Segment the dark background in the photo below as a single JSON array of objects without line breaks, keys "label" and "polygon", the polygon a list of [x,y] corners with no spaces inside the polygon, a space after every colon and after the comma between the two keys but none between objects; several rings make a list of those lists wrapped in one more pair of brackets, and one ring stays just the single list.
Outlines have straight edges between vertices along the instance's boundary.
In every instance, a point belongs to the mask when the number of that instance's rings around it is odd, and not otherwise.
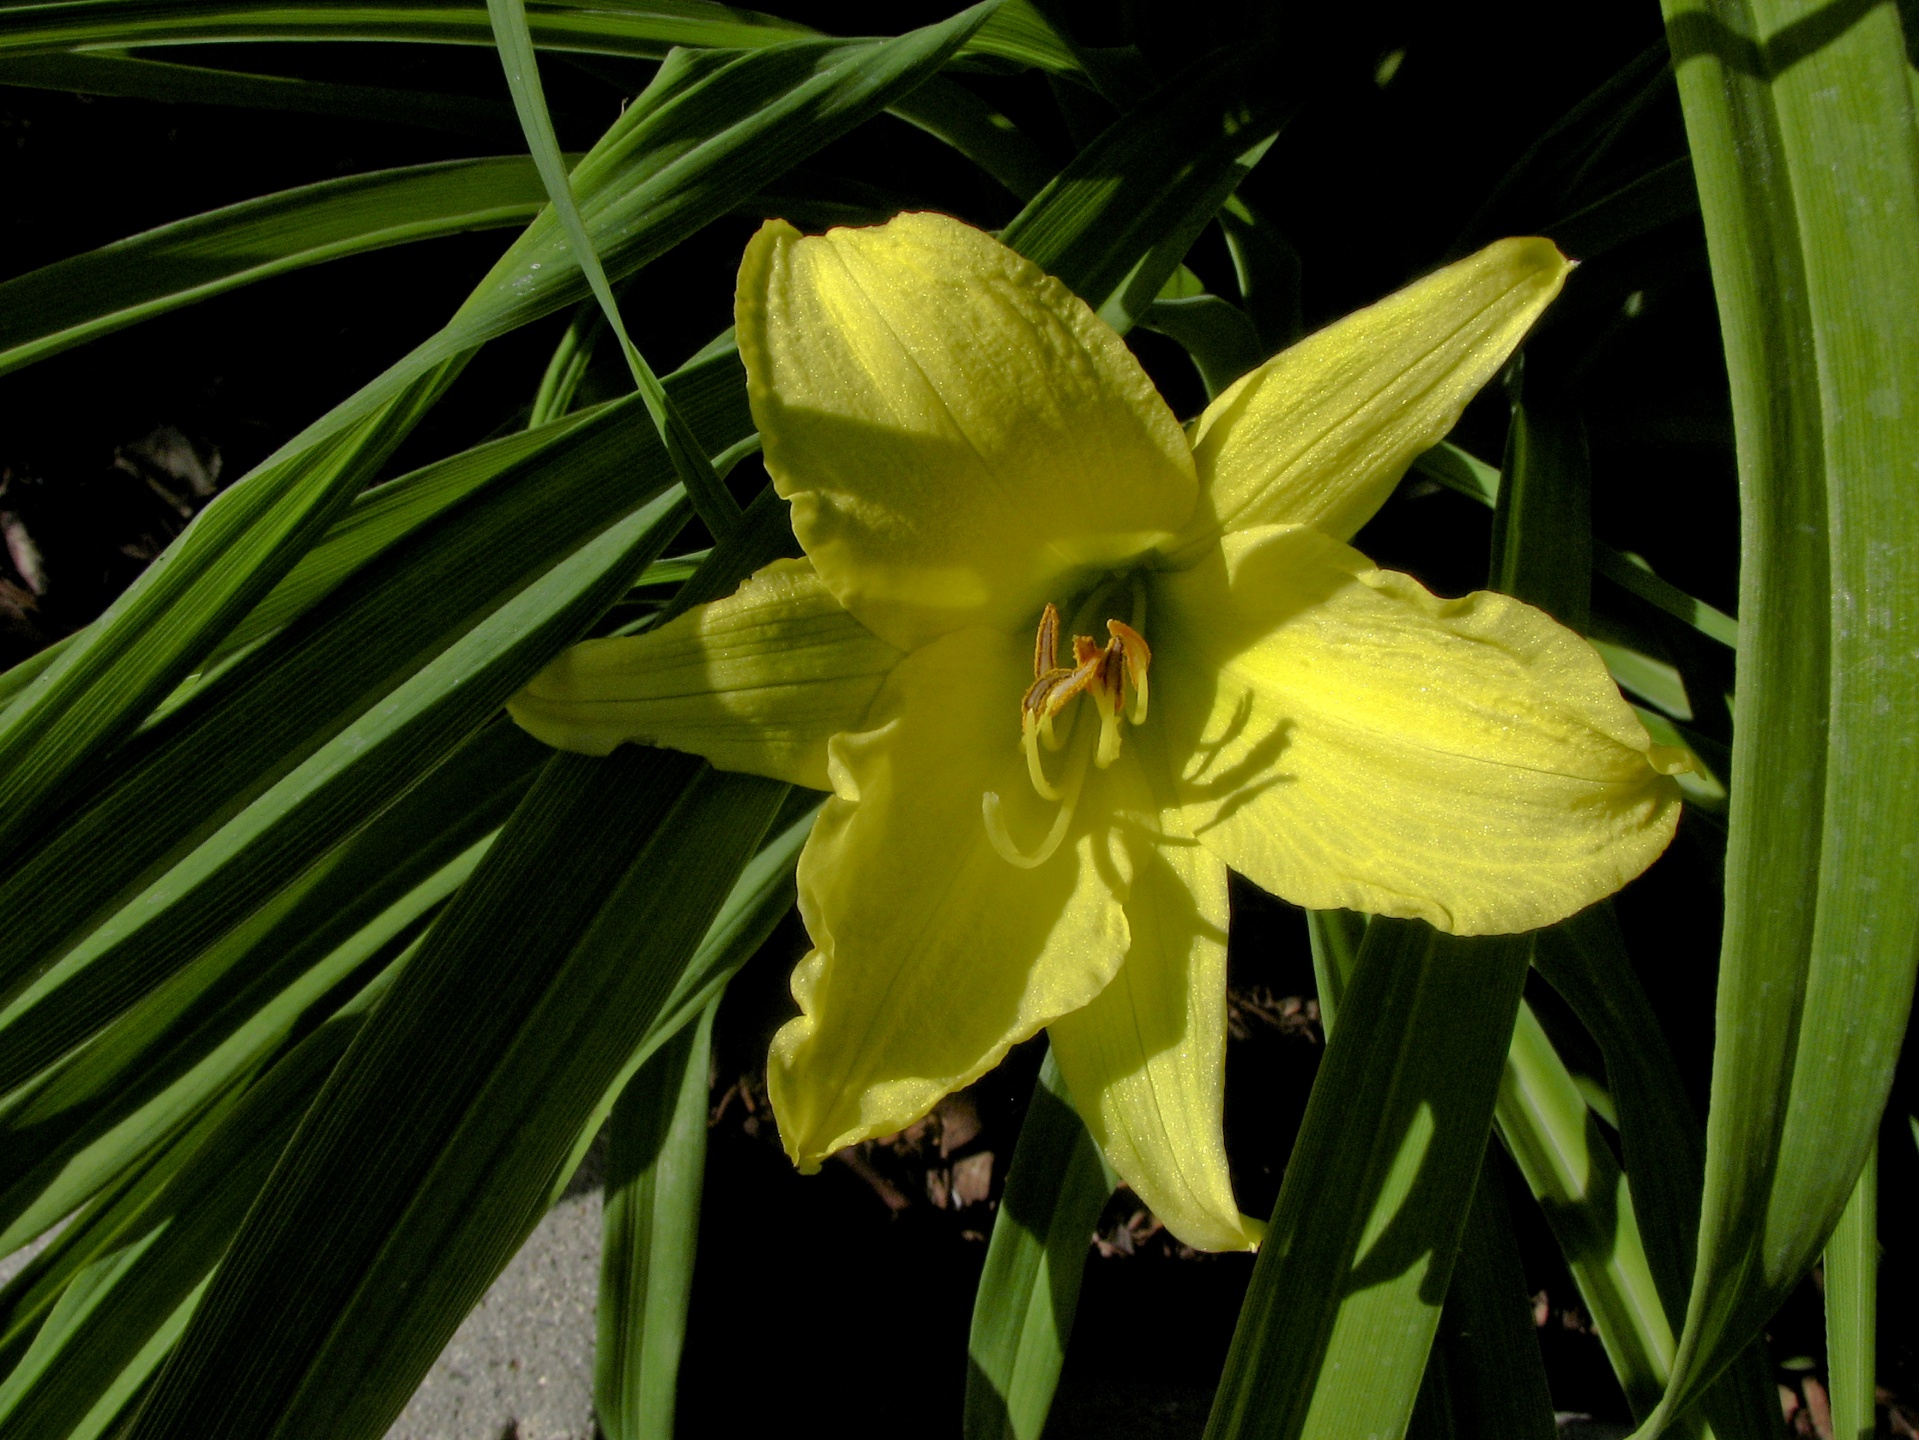
[{"label": "dark background", "polygon": [[[729,1433],[807,1413],[831,1425],[956,1434],[968,1312],[999,1186],[1039,1057],[1030,1045],[927,1124],[803,1180],[784,1161],[764,1108],[764,1043],[791,1009],[784,978],[805,937],[790,919],[733,987],[718,1029],[709,1184],[681,1402],[685,1434]],[[386,250],[265,282],[80,347],[0,381],[0,665],[10,664],[95,616],[212,493],[436,329],[509,241],[499,231]],[[1299,322],[1310,330],[1467,248],[1503,233],[1552,232],[1566,197],[1520,194],[1489,216],[1481,204],[1531,144],[1585,95],[1662,38],[1656,6],[1350,6],[1329,15],[1291,7],[1087,3],[1055,7],[1085,45],[1137,42],[1167,70],[1214,44],[1272,29],[1314,62],[1312,91],[1244,191],[1300,253]],[[159,59],[470,95],[498,104],[496,117],[459,134],[360,120],[93,97],[0,85],[0,277],[10,277],[151,226],[275,190],[392,165],[521,149],[494,56],[482,48],[282,44],[150,52]],[[1581,268],[1532,347],[1573,375],[1593,450],[1595,533],[1721,609],[1735,610],[1737,513],[1729,408],[1701,232],[1696,218],[1668,225]],[[1051,1435],[1197,1435],[1250,1268],[1249,1258],[1197,1256],[1173,1244],[1122,1190],[1101,1225]],[[1235,882],[1228,1132],[1242,1205],[1269,1211],[1321,1048],[1303,920],[1294,909]],[[1633,951],[1702,1114],[1709,1075],[1718,877],[1714,838],[1689,817],[1670,853],[1619,900]],[[1014,199],[922,133],[887,118],[816,156],[791,189],[859,182],[995,227],[1016,213]],[[626,302],[627,321],[657,370],[669,369],[729,323],[733,269],[758,216],[741,213],[654,265]],[[1505,1169],[1558,1409],[1623,1421],[1624,1404],[1536,1206]],[[489,345],[392,463],[392,473],[521,422],[564,315]],[[1451,493],[1411,484],[1357,540],[1362,550],[1448,594],[1485,583],[1489,514]],[[1914,1328],[1902,1306],[1918,1259],[1897,1197],[1912,1194],[1911,1079],[1902,1075],[1883,1149],[1881,1382],[1896,1400],[1919,1395]],[[548,55],[543,69],[564,145],[586,148],[649,74],[646,63]],[[1061,161],[1112,114],[1033,75],[966,76]],[[1685,153],[1677,100],[1669,87],[1630,124],[1590,191]],[[1821,1371],[1824,1333],[1814,1277],[1775,1322],[1771,1343],[1789,1387]],[[888,33],[944,14],[951,5],[813,3],[780,9],[834,33]],[[1134,345],[1182,417],[1204,405],[1196,373],[1172,342],[1136,330]],[[1507,405],[1490,386],[1454,438],[1495,462],[1502,451]],[[1209,231],[1188,261],[1217,292],[1234,293],[1225,244]],[[955,1163],[990,1153],[988,1199],[969,1203],[952,1191]],[[1574,1025],[1554,1026],[1574,1066],[1602,1071]],[[588,389],[624,387],[606,353]],[[1549,1022],[1561,1008],[1536,985]]]}]

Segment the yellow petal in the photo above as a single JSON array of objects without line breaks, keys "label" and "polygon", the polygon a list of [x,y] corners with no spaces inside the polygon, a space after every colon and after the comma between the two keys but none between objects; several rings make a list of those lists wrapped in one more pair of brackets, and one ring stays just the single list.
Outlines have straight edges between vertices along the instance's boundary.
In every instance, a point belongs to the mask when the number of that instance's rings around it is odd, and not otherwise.
[{"label": "yellow petal", "polygon": [[[1015,868],[992,847],[981,815],[982,792],[1001,794],[1015,842],[1031,849],[1056,811],[1033,792],[1019,745],[1018,701],[1031,676],[1027,642],[968,628],[908,655],[888,681],[863,732],[832,742],[833,790],[799,863],[800,905],[816,949],[793,972],[793,993],[803,1013],[776,1034],[769,1063],[769,1086],[787,1151],[804,1167],[859,1139],[900,1130],[999,1061],[1009,1047],[1092,999],[1117,970],[1128,940],[1123,904],[1134,862],[1130,845],[1113,821],[1116,795],[1133,811],[1150,804],[1135,762],[1092,773],[1065,841],[1051,859],[1032,869]],[[1096,718],[1080,743],[1091,744]]]},{"label": "yellow petal", "polygon": [[1176,836],[1144,858],[1125,907],[1132,941],[1121,970],[1090,1004],[1053,1022],[1048,1032],[1063,1075],[1089,1130],[1122,1177],[1179,1240],[1202,1250],[1241,1250],[1256,1244],[1259,1223],[1241,1216],[1234,1201],[1221,1130],[1226,1032],[1226,938],[1229,913],[1225,865],[1189,838]]},{"label": "yellow petal", "polygon": [[560,748],[601,756],[626,740],[703,755],[720,769],[762,774],[827,790],[827,741],[834,733],[857,728],[901,653],[869,632],[838,604],[806,561],[779,560],[753,575],[729,598],[699,606],[656,630],[636,636],[589,640],[573,646],[542,671],[507,707],[514,720],[539,739]]},{"label": "yellow petal", "polygon": [[1300,905],[1423,918],[1452,934],[1507,933],[1552,923],[1615,891],[1657,858],[1673,832],[1679,808],[1678,788],[1654,767],[1664,763],[1589,645],[1536,609],[1491,592],[1439,601],[1407,576],[1375,569],[1359,553],[1306,527],[1268,527],[1229,536],[1206,563],[1158,578],[1154,588],[1154,713],[1176,762],[1186,822],[1211,851],[1264,888]]},{"label": "yellow petal", "polygon": [[1110,567],[1162,542],[1191,516],[1196,486],[1190,453],[1174,418],[1121,340],[1066,288],[985,234],[944,216],[908,213],[883,226],[803,238],[785,222],[771,221],[751,240],[742,263],[736,302],[738,337],[766,463],[780,494],[791,501],[794,532],[835,595],[873,631],[906,650],[967,624],[1017,629],[1071,588],[1074,574]]},{"label": "yellow petal", "polygon": [[1572,265],[1545,239],[1508,239],[1496,243],[1336,322],[1287,349],[1219,395],[1202,415],[1193,444],[1202,482],[1198,512],[1180,547],[1228,531],[1264,524],[1308,523],[1341,539],[1348,538],[1381,506],[1412,460],[1450,432],[1466,403],[1499,369],[1560,288]]}]

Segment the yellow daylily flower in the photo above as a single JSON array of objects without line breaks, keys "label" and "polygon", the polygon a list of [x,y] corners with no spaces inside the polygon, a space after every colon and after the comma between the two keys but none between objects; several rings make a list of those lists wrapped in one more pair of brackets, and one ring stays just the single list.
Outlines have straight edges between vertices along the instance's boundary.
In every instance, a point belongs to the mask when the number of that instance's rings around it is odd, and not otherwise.
[{"label": "yellow daylily flower", "polygon": [[1553,922],[1616,890],[1661,852],[1677,823],[1676,756],[1654,746],[1589,645],[1536,609],[1495,593],[1443,601],[1345,545],[1421,451],[1439,440],[1560,288],[1569,265],[1546,240],[1505,240],[1305,339],[1221,394],[1187,436],[1122,341],[1065,287],[981,232],[936,214],[906,214],[885,225],[808,237],[775,220],[748,244],[736,298],[737,331],[767,465],[805,553],[652,633],[574,646],[510,707],[521,725],[552,744],[596,754],[633,739],[831,791],[799,864],[800,908],[815,946],[792,976],[800,1013],[774,1039],[768,1078],[786,1150],[805,1168],[845,1145],[903,1128],[1045,1027],[1080,1112],[1116,1168],[1182,1241],[1208,1249],[1249,1248],[1259,1229],[1234,1203],[1221,1136],[1228,867],[1296,904],[1420,918],[1453,933],[1515,932]]}]

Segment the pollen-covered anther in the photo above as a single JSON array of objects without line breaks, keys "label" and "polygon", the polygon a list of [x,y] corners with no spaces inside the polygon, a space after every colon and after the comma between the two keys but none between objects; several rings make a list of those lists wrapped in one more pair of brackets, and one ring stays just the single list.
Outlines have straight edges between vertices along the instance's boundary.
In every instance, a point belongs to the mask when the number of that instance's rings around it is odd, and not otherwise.
[{"label": "pollen-covered anther", "polygon": [[[1046,776],[1040,752],[1042,740],[1048,749],[1057,748],[1052,721],[1082,692],[1090,695],[1100,716],[1100,731],[1094,758],[1098,768],[1107,768],[1118,758],[1122,737],[1120,717],[1135,725],[1143,722],[1147,709],[1147,675],[1152,653],[1144,638],[1131,626],[1113,619],[1105,623],[1110,638],[1104,647],[1085,634],[1072,636],[1073,664],[1070,668],[1057,664],[1060,629],[1057,609],[1049,603],[1043,612],[1036,637],[1034,665],[1035,679],[1021,700],[1022,741],[1032,782],[1040,796],[1056,801],[1061,794]],[[1127,688],[1131,688],[1131,706],[1127,705]]]},{"label": "pollen-covered anther", "polygon": [[1126,680],[1133,690],[1132,706],[1128,713],[1129,722],[1136,726],[1145,722],[1148,706],[1148,673],[1152,657],[1150,648],[1143,636],[1130,626],[1116,620],[1107,620],[1107,627],[1111,640],[1109,646],[1117,644],[1123,657]]}]

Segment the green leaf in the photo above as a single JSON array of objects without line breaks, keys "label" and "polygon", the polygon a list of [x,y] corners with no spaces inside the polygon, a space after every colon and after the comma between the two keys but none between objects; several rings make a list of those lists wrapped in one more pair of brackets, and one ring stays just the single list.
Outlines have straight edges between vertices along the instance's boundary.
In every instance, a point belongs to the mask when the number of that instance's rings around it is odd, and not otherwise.
[{"label": "green leaf", "polygon": [[[1428,1383],[1440,1376],[1432,1402],[1445,1408],[1447,1422],[1439,1432],[1480,1440],[1554,1440],[1557,1430],[1524,1274],[1495,1156],[1489,1151],[1483,1161],[1428,1365]],[[1410,1433],[1416,1440],[1436,1440],[1433,1429],[1421,1426],[1417,1409]]]},{"label": "green leaf", "polygon": [[335,116],[354,120],[392,123],[497,139],[514,134],[512,113],[495,102],[465,95],[343,83],[165,62],[131,56],[82,52],[42,54],[0,60],[0,83],[84,94]]},{"label": "green leaf", "polygon": [[594,349],[605,326],[604,315],[595,301],[578,306],[552,353],[531,407],[528,419],[528,430],[534,430],[558,420],[567,413],[592,361]]},{"label": "green leaf", "polygon": [[251,478],[216,497],[156,563],[148,567],[90,628],[23,691],[0,717],[0,851],[15,849],[45,823],[58,795],[85,767],[128,733],[226,629],[251,607],[321,534],[461,367],[456,360],[424,367],[384,400],[309,448],[269,460]]},{"label": "green leaf", "polygon": [[1118,1180],[1078,1116],[1050,1049],[1043,1064],[1016,1144],[976,1295],[969,1337],[963,1432],[967,1440],[1037,1440],[1044,1430],[1071,1332],[1092,1234]]},{"label": "green leaf", "polygon": [[1448,254],[1457,258],[1504,234],[1552,233],[1541,229],[1547,215],[1565,215],[1598,165],[1634,119],[1667,90],[1669,53],[1657,42],[1634,57],[1539,136],[1501,180],[1462,231]]},{"label": "green leaf", "polygon": [[1591,474],[1584,426],[1572,401],[1557,384],[1528,376],[1524,399],[1514,398],[1493,522],[1490,587],[1540,607],[1571,629],[1588,629],[1592,567]]},{"label": "green leaf", "polygon": [[[1625,1170],[1631,1185],[1640,1240],[1666,1315],[1675,1330],[1683,1324],[1694,1259],[1695,1226],[1703,1180],[1704,1137],[1655,1009],[1631,965],[1611,902],[1604,902],[1536,935],[1534,966],[1567,1002],[1599,1046],[1613,1103]],[[1722,1438],[1781,1434],[1779,1408],[1764,1344],[1755,1340],[1699,1404]]]},{"label": "green leaf", "polygon": [[1736,647],[1738,643],[1737,621],[1658,577],[1643,561],[1602,545],[1595,547],[1594,564],[1595,571],[1657,609],[1683,622],[1727,647]]},{"label": "green leaf", "polygon": [[1583,261],[1593,259],[1665,225],[1697,216],[1699,203],[1690,161],[1682,156],[1650,170],[1611,193],[1541,228],[1564,252]]},{"label": "green leaf", "polygon": [[671,1440],[678,1373],[692,1283],[706,1149],[712,1024],[719,1004],[715,996],[696,1021],[665,1043],[625,1086],[610,1121],[594,1367],[595,1411],[606,1440]]},{"label": "green leaf", "polygon": [[1367,924],[1367,917],[1352,911],[1340,910],[1319,911],[1309,910],[1306,914],[1311,952],[1315,974],[1323,1033],[1329,1038],[1348,982],[1356,967]]},{"label": "green leaf", "polygon": [[[194,681],[171,696],[159,714],[176,705],[225,660],[299,617],[374,560],[483,490],[548,483],[545,467],[581,465],[580,448],[612,448],[629,444],[623,434],[602,433],[597,427],[636,426],[629,399],[588,407],[532,431],[505,435],[391,480],[357,496],[345,514],[275,588],[220,642]],[[745,377],[729,331],[664,381],[695,430],[717,451],[716,466],[725,465],[724,454],[754,434],[745,395]],[[630,442],[635,451],[649,453],[644,437]],[[578,501],[555,494],[548,503],[570,505]]]},{"label": "green leaf", "polygon": [[[484,4],[409,0],[385,4],[340,0],[312,0],[304,5],[277,0],[219,0],[187,6],[148,0],[58,0],[12,17],[0,37],[0,54],[30,54],[85,48],[297,40],[427,42],[491,46],[493,39]],[[793,22],[702,0],[647,0],[643,3],[542,5],[534,17],[533,35],[541,48],[658,59],[676,46],[749,48],[774,44],[813,32]]]},{"label": "green leaf", "polygon": [[79,637],[76,633],[57,640],[0,674],[0,707],[7,705],[57,660]]},{"label": "green leaf", "polygon": [[[1592,544],[1592,569],[1652,608],[1679,621],[1729,648],[1737,645],[1737,620],[1658,577],[1643,560],[1595,540]],[[1415,459],[1411,469],[1421,476],[1489,507],[1495,507],[1501,486],[1501,471],[1449,442],[1443,442]]]},{"label": "green leaf", "polygon": [[280,1062],[207,1132],[186,1136],[164,1184],[110,1208],[72,1240],[93,1242],[18,1366],[0,1384],[0,1424],[10,1436],[54,1438],[95,1433],[111,1422],[163,1359],[306,1109],[365,1018],[363,1009],[323,1025]]},{"label": "green leaf", "polygon": [[1877,1186],[1879,1182],[1876,1145],[1862,1170],[1852,1196],[1824,1251],[1824,1294],[1827,1336],[1827,1361],[1833,1437],[1837,1440],[1872,1440],[1876,1433],[1876,1342],[1877,1274],[1879,1257]]},{"label": "green leaf", "polygon": [[400,167],[297,187],[174,222],[0,283],[0,374],[8,373],[100,335],[290,270],[404,243],[467,231],[525,225],[545,200],[537,171],[526,157],[502,156]]},{"label": "green leaf", "polygon": [[[52,1363],[69,1367],[57,1393],[57,1404],[109,1407],[114,1397],[105,1384],[132,1383],[152,1371],[181,1330],[194,1295],[174,1301],[209,1272],[264,1178],[254,1134],[266,1113],[281,1117],[283,1138],[307,1107],[333,1060],[315,1071],[311,1064],[316,1045],[337,1057],[360,1018],[395,976],[391,966],[344,1006],[339,1014],[274,1064],[236,1106],[230,1093],[146,1164],[130,1167],[124,1180],[64,1231],[0,1296],[0,1356],[17,1355],[32,1334],[55,1304],[83,1272],[135,1244],[143,1247],[136,1263],[157,1277],[173,1276],[174,1291],[160,1296],[115,1277],[112,1308],[97,1305],[90,1321],[146,1345],[124,1371],[112,1370],[113,1353],[95,1332],[82,1328],[60,1344],[70,1355]],[[796,795],[773,825],[777,833],[750,862],[628,1067],[633,1070],[710,1008],[734,972],[761,943],[793,902],[793,867],[818,805]],[[555,1193],[570,1175],[625,1083],[616,1081],[559,1171]],[[225,1207],[225,1234],[202,1226],[207,1210]],[[40,1381],[21,1405],[47,1405],[47,1383]],[[286,1083],[303,1065],[311,1079],[301,1088]],[[197,1218],[184,1227],[171,1222],[182,1211]],[[214,1194],[202,1193],[207,1178],[221,1180]],[[240,1199],[237,1211],[222,1196]]]},{"label": "green leaf", "polygon": [[[962,85],[937,75],[891,107],[893,114],[941,140],[968,159],[1020,200],[1030,200],[1052,179],[1053,167],[1036,145],[1008,118]],[[975,36],[975,41],[1012,7],[1002,3]]]},{"label": "green leaf", "polygon": [[965,53],[994,56],[1063,76],[1082,76],[1080,57],[1030,0],[1003,0],[967,44]]},{"label": "green leaf", "polygon": [[1665,15],[1702,204],[1732,391],[1742,500],[1741,627],[1722,947],[1705,1185],[1695,1278],[1672,1385],[1649,1434],[1685,1405],[1752,1338],[1816,1258],[1842,1213],[1873,1141],[1908,1015],[1919,948],[1919,895],[1909,882],[1919,845],[1910,795],[1919,792],[1919,741],[1908,719],[1919,705],[1919,516],[1909,502],[1919,463],[1919,411],[1887,400],[1919,392],[1919,337],[1885,319],[1919,307],[1919,155],[1899,15],[1890,3],[1844,14],[1783,0],[1670,0]]},{"label": "green leaf", "polygon": [[1528,1006],[1521,1006],[1501,1084],[1497,1112],[1500,1137],[1543,1208],[1635,1415],[1643,1417],[1658,1405],[1670,1373],[1675,1337],[1652,1274],[1638,1226],[1633,1194],[1579,1088]]},{"label": "green leaf", "polygon": [[1292,106],[1272,82],[1270,53],[1262,46],[1201,61],[1128,111],[1084,150],[1002,231],[1001,240],[1065,282],[1122,333],[1148,308],[1205,226],[1269,146]]},{"label": "green leaf", "polygon": [[1530,946],[1524,938],[1456,939],[1415,921],[1371,920],[1326,1051],[1240,1318],[1207,1431],[1210,1440],[1244,1436],[1396,1435],[1403,1431],[1414,1404],[1481,1162]]},{"label": "green leaf", "polygon": [[718,999],[739,969],[751,958],[793,906],[797,896],[795,866],[821,806],[813,792],[794,791],[771,824],[770,837],[745,868],[648,1031],[577,1134],[568,1160],[558,1169],[550,1202],[555,1204],[609,1118],[618,1099],[639,1068]]},{"label": "green leaf", "polygon": [[489,15],[515,107],[552,207],[559,216],[575,263],[581,267],[593,296],[620,345],[648,413],[695,510],[716,538],[723,538],[739,520],[739,506],[715,474],[704,449],[657,376],[630,339],[597,251],[580,213],[546,103],[522,0],[488,0]]},{"label": "green leaf", "polygon": [[[796,865],[823,802],[812,792],[795,790],[770,826],[770,837],[746,866],[694,955],[660,1009],[659,1017],[603,1101],[607,1114],[633,1070],[650,1058],[656,1048],[697,1018],[721,993],[791,909],[797,897]],[[583,1133],[582,1150],[597,1131],[597,1122]]]},{"label": "green leaf", "polygon": [[[587,287],[550,210],[543,212],[443,330],[318,421],[216,500],[113,608],[0,716],[0,814],[15,839],[30,831],[65,780],[127,733],[208,651],[249,606],[281,578],[479,344],[580,298]],[[627,274],[728,210],[742,196],[906,93],[948,59],[981,16],[971,12],[884,43],[792,42],[742,54],[677,52],[574,172],[583,218],[609,272]]]},{"label": "green leaf", "polygon": [[1265,350],[1246,313],[1219,296],[1207,295],[1155,300],[1138,321],[1145,328],[1172,338],[1186,349],[1198,370],[1210,401],[1265,358]]},{"label": "green leaf", "polygon": [[508,723],[496,722],[464,746],[357,836],[281,890],[270,903],[128,1009],[118,1020],[47,1074],[6,1097],[0,1120],[0,1249],[11,1249],[68,1212],[263,1062],[291,1032],[308,1028],[344,1002],[413,938],[476,865],[491,835],[523,792],[546,752]]},{"label": "green leaf", "polygon": [[[1455,1435],[1480,1440],[1549,1440],[1555,1422],[1516,1243],[1496,1161],[1489,1150],[1482,1162],[1437,1331],[1407,1432],[1416,1440],[1444,1440]],[[1306,911],[1324,1034],[1331,1037],[1335,1015],[1357,965],[1366,918],[1351,911]]]},{"label": "green leaf", "polygon": [[664,1005],[787,790],[755,777],[717,775],[685,756],[629,748],[603,761],[557,756],[343,1059],[253,1210],[175,1354],[130,1430],[130,1436],[284,1434],[379,1437],[460,1321],[536,1223],[575,1138]]},{"label": "green leaf", "polygon": [[[662,483],[663,457],[644,465],[648,428],[642,420],[616,445],[573,449],[574,465],[549,471],[554,487],[510,487],[417,547],[402,547],[356,581],[340,603],[275,642],[256,665],[238,669],[152,737],[137,765],[0,886],[32,909],[33,924],[17,927],[0,946],[12,997],[0,1016],[0,1033],[10,1037],[0,1069],[13,1084],[88,1032],[48,1018],[62,1008],[94,1025],[187,960],[359,825],[479,726],[560,647],[579,636],[679,531],[687,513],[676,487],[621,518],[617,511],[645,493],[647,468]],[[525,545],[520,575],[488,573],[503,535]],[[135,902],[100,914],[96,909],[136,878],[146,881]],[[525,586],[500,605],[501,581]],[[551,506],[556,490],[578,509]]]},{"label": "green leaf", "polygon": [[1237,194],[1221,205],[1219,221],[1233,264],[1242,304],[1257,330],[1264,353],[1270,354],[1292,343],[1305,333],[1301,312],[1301,256],[1274,221]]},{"label": "green leaf", "polygon": [[[568,601],[562,571],[555,569],[638,502],[648,502],[668,480],[651,424],[632,400],[583,415],[533,436],[513,436],[382,486],[357,500],[347,516],[229,637],[229,645],[284,626],[327,596],[325,610],[239,660],[189,702],[173,702],[136,752],[66,827],[35,849],[0,885],[0,903],[18,905],[27,921],[0,934],[0,970],[14,993],[102,924],[107,944],[71,961],[69,973],[106,956],[105,983],[82,993],[78,1014],[95,1026],[113,1013],[85,999],[87,992],[127,1004],[412,782],[446,746],[458,742],[546,661],[538,641],[498,646],[498,636],[532,638],[553,616],[548,611],[584,600],[564,623],[568,639],[592,620],[601,586],[620,582],[591,563],[572,566],[575,584],[586,587]],[[731,350],[688,366],[672,380],[702,430],[728,438],[747,426],[741,370]],[[13,1084],[86,1030],[47,1022],[8,1052]],[[634,558],[644,563],[670,540],[685,513],[669,496],[652,500],[655,527]],[[249,843],[222,848],[217,829],[253,797],[262,797],[232,823],[250,831]],[[126,919],[114,915],[128,887],[154,881]],[[210,835],[210,847],[159,875],[154,871]],[[395,687],[411,684],[410,698],[393,709]],[[410,677],[436,664],[434,681],[411,683]],[[317,764],[307,787],[297,781],[300,766]],[[0,1033],[22,1017],[0,1011]],[[557,593],[541,575],[562,576]]]}]

